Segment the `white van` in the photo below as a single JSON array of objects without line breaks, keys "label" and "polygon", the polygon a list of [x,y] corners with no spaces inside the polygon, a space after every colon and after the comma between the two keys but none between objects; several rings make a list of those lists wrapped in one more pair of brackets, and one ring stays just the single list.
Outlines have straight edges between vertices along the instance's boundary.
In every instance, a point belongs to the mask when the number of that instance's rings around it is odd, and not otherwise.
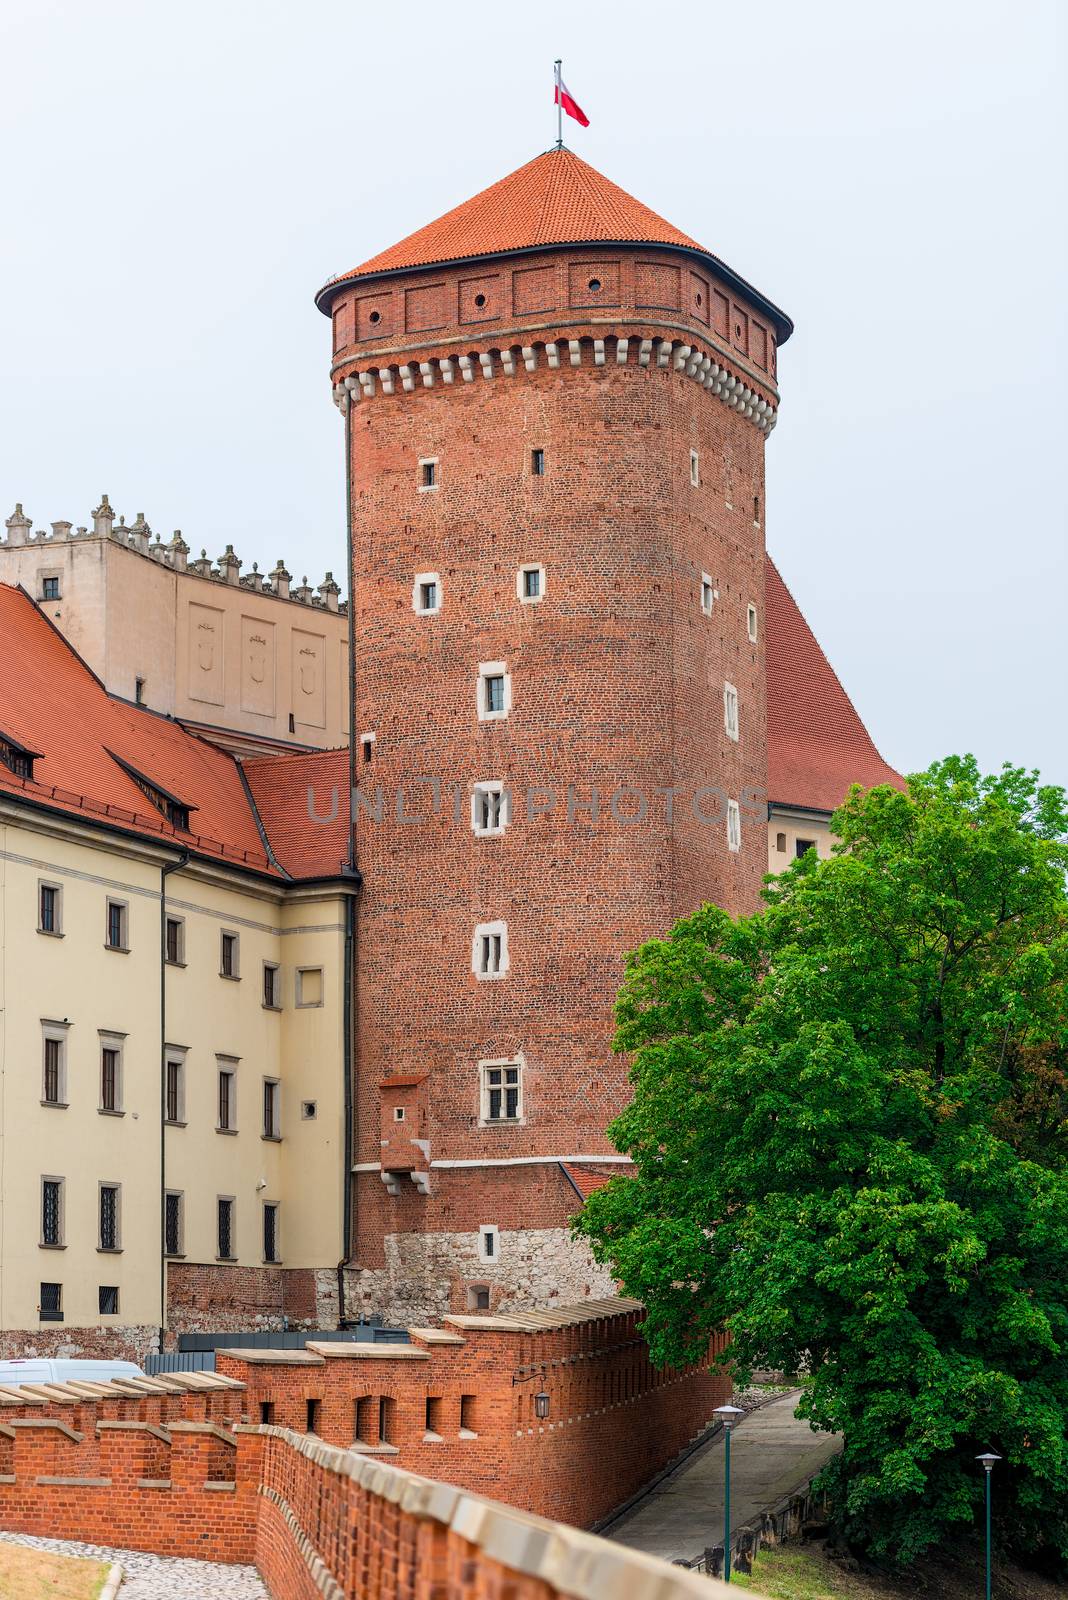
[{"label": "white van", "polygon": [[41,1384],[60,1383],[73,1380],[101,1382],[116,1379],[138,1378],[146,1376],[139,1367],[130,1361],[101,1359],[95,1360],[32,1358],[0,1360],[0,1385],[17,1386],[24,1384]]}]

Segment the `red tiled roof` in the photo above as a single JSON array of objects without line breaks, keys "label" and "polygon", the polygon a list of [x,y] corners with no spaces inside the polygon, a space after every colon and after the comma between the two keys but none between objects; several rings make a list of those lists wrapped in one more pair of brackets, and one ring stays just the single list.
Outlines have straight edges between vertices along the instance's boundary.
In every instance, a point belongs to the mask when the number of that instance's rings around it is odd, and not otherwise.
[{"label": "red tiled roof", "polygon": [[[130,832],[183,844],[193,852],[274,875],[236,759],[175,722],[112,697],[24,591],[0,583],[0,638],[4,647],[0,675],[0,732],[38,754],[32,781],[21,780],[0,762],[0,792]],[[190,809],[190,832],[176,830],[156,809],[125,768],[131,769]],[[314,876],[330,876],[332,851],[321,851]],[[304,856],[305,863],[316,859],[317,832]]]},{"label": "red tiled roof", "polygon": [[769,801],[830,812],[842,802],[852,784],[902,786],[902,777],[884,761],[770,556],[766,563],[766,641]]},{"label": "red tiled roof", "polygon": [[[732,279],[736,276],[704,247],[615,184],[568,149],[549,150],[363,264],[330,280],[316,300],[327,311],[330,289],[355,278],[549,246],[612,243],[660,244],[692,250],[711,260]],[[793,326],[785,315],[750,288],[750,292],[773,314],[780,340],[787,338]]]},{"label": "red tiled roof", "polygon": [[608,1169],[570,1163],[561,1163],[566,1174],[585,1200],[594,1192],[607,1184],[612,1178],[621,1174],[629,1175],[630,1169],[617,1164]]},{"label": "red tiled roof", "polygon": [[243,765],[247,782],[277,861],[290,876],[297,878],[337,876],[347,861],[349,845],[349,761],[347,748],[331,751],[246,758]]}]

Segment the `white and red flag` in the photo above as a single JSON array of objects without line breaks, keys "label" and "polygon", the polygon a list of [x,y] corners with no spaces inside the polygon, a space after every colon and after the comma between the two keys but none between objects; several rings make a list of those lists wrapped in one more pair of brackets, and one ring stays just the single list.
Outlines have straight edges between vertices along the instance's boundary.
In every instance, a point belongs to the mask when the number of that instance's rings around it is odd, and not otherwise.
[{"label": "white and red flag", "polygon": [[581,107],[569,91],[563,80],[559,61],[556,65],[554,102],[565,113],[571,117],[584,127],[589,126],[589,120]]}]

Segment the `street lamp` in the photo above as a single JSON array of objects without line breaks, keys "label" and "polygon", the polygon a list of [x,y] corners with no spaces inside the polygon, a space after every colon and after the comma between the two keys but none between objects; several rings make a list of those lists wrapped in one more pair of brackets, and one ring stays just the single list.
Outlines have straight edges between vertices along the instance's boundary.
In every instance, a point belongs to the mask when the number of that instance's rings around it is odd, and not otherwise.
[{"label": "street lamp", "polygon": [[731,1459],[731,1437],[733,1429],[746,1413],[742,1408],[731,1405],[725,1405],[714,1409],[713,1415],[720,1420],[724,1428],[725,1444],[724,1536],[724,1582],[730,1583],[730,1557],[731,1553],[730,1538],[730,1481]]},{"label": "street lamp", "polygon": [[991,1452],[987,1452],[977,1456],[976,1460],[982,1463],[985,1473],[985,1534],[986,1556],[986,1575],[985,1592],[986,1600],[991,1600],[992,1571],[991,1558],[991,1475],[994,1464],[1003,1458]]},{"label": "street lamp", "polygon": [[550,1410],[550,1395],[544,1390],[537,1393],[534,1398],[534,1404],[535,1416],[540,1420],[544,1420],[548,1418]]}]

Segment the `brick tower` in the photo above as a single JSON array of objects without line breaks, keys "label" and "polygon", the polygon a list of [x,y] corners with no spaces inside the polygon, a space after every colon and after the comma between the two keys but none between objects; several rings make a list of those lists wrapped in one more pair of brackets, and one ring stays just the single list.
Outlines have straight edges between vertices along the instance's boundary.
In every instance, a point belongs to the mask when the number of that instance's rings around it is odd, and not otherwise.
[{"label": "brick tower", "polygon": [[766,702],[764,652],[764,443],[777,409],[775,349],[792,331],[785,315],[713,255],[564,149],[553,149],[406,240],[323,287],[317,303],[332,319],[334,397],[345,415],[351,477],[358,867],[354,1228],[350,1306],[412,1321],[454,1310],[523,1306],[606,1291],[608,1281],[566,1234],[580,1192],[618,1161],[603,1130],[627,1099],[626,1067],[609,1049],[623,954],[708,900],[735,912],[755,906],[766,861]]}]

